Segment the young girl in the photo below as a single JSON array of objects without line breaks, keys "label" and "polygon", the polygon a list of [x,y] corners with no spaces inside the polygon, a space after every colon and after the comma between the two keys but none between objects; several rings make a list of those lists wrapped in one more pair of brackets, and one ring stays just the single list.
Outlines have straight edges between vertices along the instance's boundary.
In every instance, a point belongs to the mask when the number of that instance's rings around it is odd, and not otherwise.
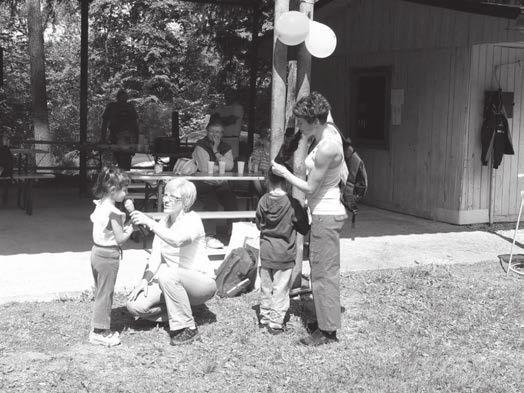
[{"label": "young girl", "polygon": [[98,176],[94,192],[100,199],[93,201],[96,206],[90,217],[93,224],[93,245],[91,253],[91,265],[95,284],[94,299],[95,297],[92,324],[92,330],[89,335],[89,343],[103,345],[110,347],[120,344],[118,333],[110,331],[110,320],[114,288],[122,252],[120,247],[131,235],[133,231],[132,225],[125,223],[126,214],[122,212],[115,206],[115,202],[122,202],[126,195],[129,178],[116,167],[104,167]]}]

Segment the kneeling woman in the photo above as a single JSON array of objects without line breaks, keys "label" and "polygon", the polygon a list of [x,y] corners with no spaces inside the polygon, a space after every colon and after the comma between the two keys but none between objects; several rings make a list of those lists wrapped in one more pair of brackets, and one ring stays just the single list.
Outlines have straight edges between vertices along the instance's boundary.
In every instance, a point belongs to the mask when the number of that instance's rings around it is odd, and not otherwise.
[{"label": "kneeling woman", "polygon": [[194,184],[184,179],[173,179],[166,184],[163,200],[164,211],[169,215],[158,223],[140,211],[135,211],[130,214],[134,225],[145,225],[155,234],[150,259],[143,278],[128,298],[127,307],[131,314],[148,320],[161,321],[168,320],[172,345],[190,342],[198,336],[198,330],[192,314],[191,306],[202,304],[214,296],[216,289],[214,271],[207,256],[205,245],[205,234],[202,222],[197,213],[189,211],[196,198],[196,189]]}]

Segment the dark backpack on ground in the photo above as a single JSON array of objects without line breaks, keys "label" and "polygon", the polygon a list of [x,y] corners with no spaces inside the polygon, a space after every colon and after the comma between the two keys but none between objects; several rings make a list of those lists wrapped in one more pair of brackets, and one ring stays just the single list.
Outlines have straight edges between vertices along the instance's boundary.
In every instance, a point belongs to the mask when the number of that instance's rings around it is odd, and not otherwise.
[{"label": "dark backpack on ground", "polygon": [[0,173],[0,177],[12,177],[13,174],[14,158],[9,148],[6,146],[1,145],[0,148],[0,166],[4,170]]},{"label": "dark backpack on ground", "polygon": [[328,123],[337,129],[342,139],[343,144],[344,158],[349,172],[346,184],[340,183],[341,195],[341,200],[348,212],[352,213],[352,224],[354,227],[358,208],[357,203],[362,200],[366,193],[367,192],[368,182],[367,174],[364,163],[354,148],[349,137],[345,137],[334,123]]},{"label": "dark backpack on ground", "polygon": [[233,249],[216,271],[216,278],[217,294],[221,297],[233,297],[251,291],[254,287],[257,274],[257,251],[251,247],[247,246],[245,248],[241,247]]}]

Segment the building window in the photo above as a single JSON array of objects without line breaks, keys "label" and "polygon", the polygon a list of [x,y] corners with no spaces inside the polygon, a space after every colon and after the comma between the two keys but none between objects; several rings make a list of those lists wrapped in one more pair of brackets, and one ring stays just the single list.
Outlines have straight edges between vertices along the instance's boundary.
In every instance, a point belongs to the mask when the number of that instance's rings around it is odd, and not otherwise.
[{"label": "building window", "polygon": [[375,67],[373,68],[357,68],[352,70],[351,83],[351,100],[352,104],[351,113],[351,137],[355,144],[359,146],[375,147],[380,148],[388,148],[389,144],[389,130],[391,78],[392,67]]}]

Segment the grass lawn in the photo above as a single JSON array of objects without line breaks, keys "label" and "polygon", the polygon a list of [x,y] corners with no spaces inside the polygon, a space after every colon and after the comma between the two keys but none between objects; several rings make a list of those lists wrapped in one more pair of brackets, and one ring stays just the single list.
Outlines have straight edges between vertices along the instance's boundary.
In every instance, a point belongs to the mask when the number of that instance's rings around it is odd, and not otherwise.
[{"label": "grass lawn", "polygon": [[259,297],[254,293],[233,299],[214,299],[195,312],[203,338],[190,346],[170,347],[165,327],[131,319],[123,307],[124,296],[116,296],[113,314],[114,328],[121,331],[122,345],[109,349],[88,344],[87,339],[92,303],[89,299],[42,303],[14,303],[0,306],[0,392],[7,392],[354,392],[518,392],[522,388],[524,368],[522,345],[522,279],[512,276],[508,280],[497,262],[464,266],[424,266],[419,268],[353,273],[342,278],[343,327],[339,333],[340,343],[329,346],[307,349],[295,343],[305,332],[301,321],[309,316],[310,303],[293,301],[287,333],[274,337],[257,327],[255,310]]}]

